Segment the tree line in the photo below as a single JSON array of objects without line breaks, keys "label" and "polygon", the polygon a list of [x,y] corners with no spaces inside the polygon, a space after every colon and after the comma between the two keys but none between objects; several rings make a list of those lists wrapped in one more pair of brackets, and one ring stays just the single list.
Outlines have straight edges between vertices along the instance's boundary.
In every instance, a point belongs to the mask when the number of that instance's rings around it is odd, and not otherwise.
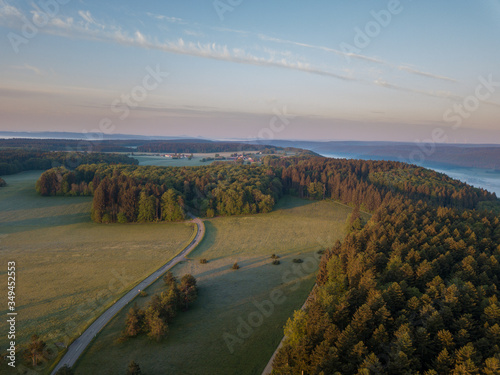
[{"label": "tree line", "polygon": [[233,165],[218,163],[200,167],[164,167],[102,164],[82,165],[71,171],[64,168],[51,169],[42,174],[36,186],[38,192],[42,195],[94,195],[92,215],[95,222],[127,222],[174,221],[184,219],[183,214],[187,207],[198,215],[208,217],[270,212],[279,198],[285,193],[311,199],[332,199],[373,212],[381,206],[398,197],[422,201],[447,207],[478,208],[480,203],[497,201],[496,195],[450,178],[443,174],[399,162],[332,159],[317,157],[296,157],[284,158],[265,156],[262,165]]},{"label": "tree line", "polygon": [[267,145],[253,144],[237,142],[217,142],[206,140],[201,140],[183,139],[163,141],[141,140],[112,140],[108,139],[98,140],[56,139],[36,139],[15,138],[11,139],[0,139],[0,148],[21,149],[36,151],[57,151],[80,152],[131,152],[136,150],[140,152],[165,153],[209,153],[239,151],[261,151],[272,154],[284,148]]},{"label": "tree line", "polygon": [[125,155],[118,154],[96,153],[57,152],[50,152],[19,149],[6,149],[0,151],[0,175],[9,175],[30,170],[46,170],[58,166],[64,166],[68,168],[75,168],[79,165],[84,164],[94,164],[98,163],[117,164],[124,164],[137,165],[138,161]]},{"label": "tree line", "polygon": [[492,201],[497,201],[496,195],[485,190],[476,188],[437,172],[416,166],[394,161],[381,161],[334,159],[318,157],[298,157],[280,158],[272,156],[264,156],[263,161],[264,165],[272,167],[276,174],[281,176],[284,193],[295,195],[304,198],[322,199],[328,198],[355,206],[359,206],[368,211],[372,212],[382,205],[383,201],[389,201],[394,198],[400,196],[414,200],[423,200],[435,205],[449,206],[474,209],[478,208],[479,202]]},{"label": "tree line", "polygon": [[67,139],[38,139],[15,138],[11,139],[0,139],[0,148],[23,149],[34,151],[55,151],[78,152],[128,152],[132,151],[134,147],[144,143],[146,141],[130,140],[89,140]]},{"label": "tree line", "polygon": [[209,217],[270,212],[282,193],[282,184],[271,169],[263,166],[245,165],[212,164],[204,167],[163,167],[95,164],[80,166],[72,171],[65,168],[51,169],[42,174],[36,185],[37,192],[42,195],[93,195],[92,216],[96,222],[126,222],[175,221],[183,219],[186,206],[198,215]]},{"label": "tree line", "polygon": [[137,147],[137,151],[141,152],[156,153],[210,153],[242,151],[261,151],[264,153],[274,154],[277,150],[281,150],[283,148],[266,145],[257,145],[245,143],[229,142],[188,142],[158,141],[156,142],[147,142]]},{"label": "tree line", "polygon": [[168,331],[168,326],[180,311],[187,311],[190,305],[197,299],[198,291],[195,278],[189,274],[184,275],[179,282],[170,271],[163,277],[168,290],[155,295],[151,299],[145,310],[139,308],[136,303],[129,311],[126,317],[124,330],[122,333],[121,341],[137,336],[142,333],[146,334],[152,339],[159,341],[165,336]]},{"label": "tree line", "polygon": [[266,165],[282,166],[284,188],[303,197],[330,197],[374,212],[373,218],[363,229],[358,224],[344,242],[327,251],[322,261],[311,303],[304,311],[297,311],[285,328],[286,341],[274,363],[274,374],[412,374],[496,374],[500,368],[500,326],[500,305],[497,300],[500,253],[500,220],[495,213],[471,211],[481,203],[499,204],[495,195],[469,186],[436,172],[397,162],[373,162],[338,160],[298,160],[267,158]]}]

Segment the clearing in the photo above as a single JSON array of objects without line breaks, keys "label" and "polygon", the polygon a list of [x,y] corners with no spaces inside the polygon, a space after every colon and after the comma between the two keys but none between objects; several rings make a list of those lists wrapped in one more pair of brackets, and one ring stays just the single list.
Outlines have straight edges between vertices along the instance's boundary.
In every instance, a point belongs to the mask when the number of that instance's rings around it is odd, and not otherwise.
[{"label": "clearing", "polygon": [[[189,223],[165,224],[99,225],[90,220],[91,197],[42,197],[36,194],[34,186],[42,171],[35,171],[4,177],[9,186],[0,189],[0,264],[5,266],[0,271],[0,283],[7,285],[7,262],[15,260],[17,271],[16,298],[17,320],[17,344],[24,344],[32,334],[37,333],[50,344],[71,340],[76,336],[112,302],[141,280],[165,263],[189,243],[194,235],[194,225]],[[7,349],[7,334],[0,337],[0,348]],[[5,333],[8,329],[6,319],[1,319],[0,330]],[[7,305],[3,303],[0,314],[5,317]]]},{"label": "clearing", "polygon": [[[189,272],[197,278],[199,287],[199,297],[190,310],[177,316],[163,341],[159,343],[153,342],[145,336],[131,339],[124,343],[117,343],[130,305],[117,315],[97,337],[75,366],[77,374],[99,373],[104,374],[124,373],[131,359],[139,363],[143,372],[151,375],[168,373],[196,375],[223,374],[260,374],[283,336],[283,326],[296,309],[301,307],[314,285],[318,262],[318,250],[331,246],[336,240],[344,237],[345,220],[352,209],[329,201],[312,202],[285,196],[271,213],[248,216],[215,218],[205,221],[206,233],[204,240],[190,255],[190,260],[176,266],[172,272],[179,277]],[[141,306],[145,305],[154,293],[164,290],[163,281],[159,280],[148,289],[149,297],[138,297],[135,301]],[[270,257],[274,253],[280,256],[281,265],[272,265]],[[237,261],[241,268],[237,271],[230,268]],[[304,259],[304,263],[298,264],[292,261],[296,258]],[[200,264],[201,258],[207,258],[208,264]]]}]

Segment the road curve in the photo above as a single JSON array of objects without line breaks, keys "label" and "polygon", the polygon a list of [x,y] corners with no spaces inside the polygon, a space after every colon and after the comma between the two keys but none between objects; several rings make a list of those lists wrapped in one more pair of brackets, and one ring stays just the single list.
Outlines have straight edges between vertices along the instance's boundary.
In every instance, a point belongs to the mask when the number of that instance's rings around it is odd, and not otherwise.
[{"label": "road curve", "polygon": [[204,236],[205,228],[202,220],[190,214],[189,215],[193,220],[191,221],[197,225],[197,234],[191,243],[175,257],[138,284],[130,291],[116,302],[109,308],[86,329],[83,334],[74,341],[69,347],[66,353],[54,369],[50,375],[54,375],[59,369],[65,365],[72,367],[93,339],[119,311],[135,298],[138,294],[174,266],[180,262],[200,243]]}]

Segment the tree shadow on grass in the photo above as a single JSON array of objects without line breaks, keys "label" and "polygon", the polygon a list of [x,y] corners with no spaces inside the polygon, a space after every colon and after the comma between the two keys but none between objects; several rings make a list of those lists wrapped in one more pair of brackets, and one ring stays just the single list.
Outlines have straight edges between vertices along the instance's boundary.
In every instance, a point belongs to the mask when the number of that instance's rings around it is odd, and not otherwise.
[{"label": "tree shadow on grass", "polygon": [[[220,267],[212,269],[200,273],[196,276],[200,278],[216,274],[225,271],[232,271],[237,272],[242,271],[254,265],[262,262],[267,259],[267,256],[261,256],[251,259],[239,260],[235,260],[235,257],[228,257],[228,263]],[[232,270],[232,266],[236,261],[241,268],[237,270]],[[213,262],[216,260],[210,260]],[[224,258],[219,258],[222,259]]]},{"label": "tree shadow on grass", "polygon": [[78,213],[76,214],[61,215],[42,218],[38,218],[21,220],[2,223],[0,233],[10,234],[23,232],[46,228],[51,228],[64,226],[83,223],[91,223],[90,215],[87,213]]},{"label": "tree shadow on grass", "polygon": [[273,211],[282,210],[292,209],[296,208],[301,207],[315,203],[316,201],[311,200],[307,200],[295,197],[288,195],[286,195],[279,200],[275,206]]}]

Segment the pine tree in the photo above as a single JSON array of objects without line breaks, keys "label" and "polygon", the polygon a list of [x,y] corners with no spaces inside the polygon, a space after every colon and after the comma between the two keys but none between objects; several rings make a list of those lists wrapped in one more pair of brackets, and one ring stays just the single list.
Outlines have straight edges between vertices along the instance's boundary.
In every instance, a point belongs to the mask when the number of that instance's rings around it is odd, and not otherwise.
[{"label": "pine tree", "polygon": [[182,208],[180,204],[181,200],[179,195],[173,189],[169,189],[163,194],[161,208],[162,206],[162,216],[163,220],[171,222],[180,221],[184,220],[185,216]]},{"label": "pine tree", "polygon": [[148,329],[148,336],[153,339],[159,342],[164,336],[168,332],[168,327],[164,321],[159,316],[160,312],[149,307],[146,313],[145,318]]},{"label": "pine tree", "polygon": [[143,313],[138,307],[136,303],[129,311],[126,317],[126,321],[125,334],[130,337],[134,337],[138,335],[141,331],[142,323],[142,317]]},{"label": "pine tree", "polygon": [[145,191],[142,191],[140,195],[139,204],[138,222],[150,222],[154,221],[155,217],[155,206],[154,197],[149,196]]}]

